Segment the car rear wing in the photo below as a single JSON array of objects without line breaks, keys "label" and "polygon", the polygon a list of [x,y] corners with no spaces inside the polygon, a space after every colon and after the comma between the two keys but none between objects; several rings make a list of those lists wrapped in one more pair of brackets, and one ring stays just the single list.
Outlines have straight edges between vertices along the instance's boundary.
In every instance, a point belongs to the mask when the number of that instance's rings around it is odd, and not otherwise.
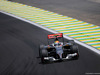
[{"label": "car rear wing", "polygon": [[54,34],[49,34],[48,36],[48,46],[50,41],[49,40],[52,39],[57,39],[62,38],[63,44],[64,42],[63,33],[58,33]]},{"label": "car rear wing", "polygon": [[50,34],[48,35],[48,39],[52,39],[59,38],[63,38],[63,33],[59,33],[55,34]]}]

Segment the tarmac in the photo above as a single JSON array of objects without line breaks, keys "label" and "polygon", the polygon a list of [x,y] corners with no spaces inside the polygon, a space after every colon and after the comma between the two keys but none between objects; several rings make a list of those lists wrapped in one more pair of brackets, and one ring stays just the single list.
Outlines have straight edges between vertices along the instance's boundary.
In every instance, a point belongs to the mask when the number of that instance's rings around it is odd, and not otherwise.
[{"label": "tarmac", "polygon": [[100,0],[87,0],[89,1],[96,2],[96,3],[100,3]]}]

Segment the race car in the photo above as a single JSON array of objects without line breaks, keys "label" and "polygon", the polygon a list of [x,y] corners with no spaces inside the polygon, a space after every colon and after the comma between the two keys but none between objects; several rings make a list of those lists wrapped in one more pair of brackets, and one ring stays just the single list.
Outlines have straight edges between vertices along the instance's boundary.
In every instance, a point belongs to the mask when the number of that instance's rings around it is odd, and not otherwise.
[{"label": "race car", "polygon": [[[58,33],[56,34],[49,34],[48,37],[48,45],[40,45],[39,50],[39,57],[41,58],[41,62],[43,63],[57,61],[61,61],[71,59],[78,59],[79,57],[79,52],[78,45],[73,41],[75,40],[69,40],[65,42],[64,43],[63,33]],[[52,43],[50,43],[50,41],[52,38],[54,42]],[[59,40],[60,38],[61,42]]]}]

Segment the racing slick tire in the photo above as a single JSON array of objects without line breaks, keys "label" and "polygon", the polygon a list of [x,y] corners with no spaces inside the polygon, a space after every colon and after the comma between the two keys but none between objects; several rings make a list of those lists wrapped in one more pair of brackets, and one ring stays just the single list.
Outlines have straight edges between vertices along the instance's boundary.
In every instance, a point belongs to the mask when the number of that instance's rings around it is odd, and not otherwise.
[{"label": "racing slick tire", "polygon": [[46,57],[48,56],[48,51],[46,49],[42,49],[41,52],[41,56]]},{"label": "racing slick tire", "polygon": [[44,45],[40,45],[39,48],[39,57],[41,57],[41,51],[44,47]]},{"label": "racing slick tire", "polygon": [[69,40],[68,43],[71,43],[73,46],[75,44],[74,40]]},{"label": "racing slick tire", "polygon": [[75,44],[71,46],[71,51],[74,53],[78,52],[78,45]]},{"label": "racing slick tire", "polygon": [[40,52],[41,57],[41,61],[42,63],[46,63],[46,60],[44,60],[44,57],[48,57],[48,51],[46,49],[42,49]]},{"label": "racing slick tire", "polygon": [[79,50],[78,52],[79,48],[78,50],[78,45],[75,44],[71,46],[71,52],[73,53],[77,53],[77,54],[73,59],[77,60],[79,57]]}]

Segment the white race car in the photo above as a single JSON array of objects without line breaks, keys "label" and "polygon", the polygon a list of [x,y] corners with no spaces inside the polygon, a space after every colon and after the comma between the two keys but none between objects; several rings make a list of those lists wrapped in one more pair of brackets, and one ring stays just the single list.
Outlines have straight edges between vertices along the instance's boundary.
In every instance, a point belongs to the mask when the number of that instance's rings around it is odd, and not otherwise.
[{"label": "white race car", "polygon": [[[63,39],[64,41],[63,36],[63,34],[62,33],[58,33],[56,34],[52,34],[48,35],[48,45],[40,45],[39,50],[39,57],[41,58],[41,62],[44,63],[48,62],[49,60],[49,62],[56,61],[61,61],[71,59],[78,59],[79,57],[79,52],[78,45],[73,41],[75,40],[69,40],[66,42],[64,42]],[[54,39],[54,43],[49,44],[50,39]],[[61,42],[57,39],[62,39],[62,40],[63,42]]]}]

